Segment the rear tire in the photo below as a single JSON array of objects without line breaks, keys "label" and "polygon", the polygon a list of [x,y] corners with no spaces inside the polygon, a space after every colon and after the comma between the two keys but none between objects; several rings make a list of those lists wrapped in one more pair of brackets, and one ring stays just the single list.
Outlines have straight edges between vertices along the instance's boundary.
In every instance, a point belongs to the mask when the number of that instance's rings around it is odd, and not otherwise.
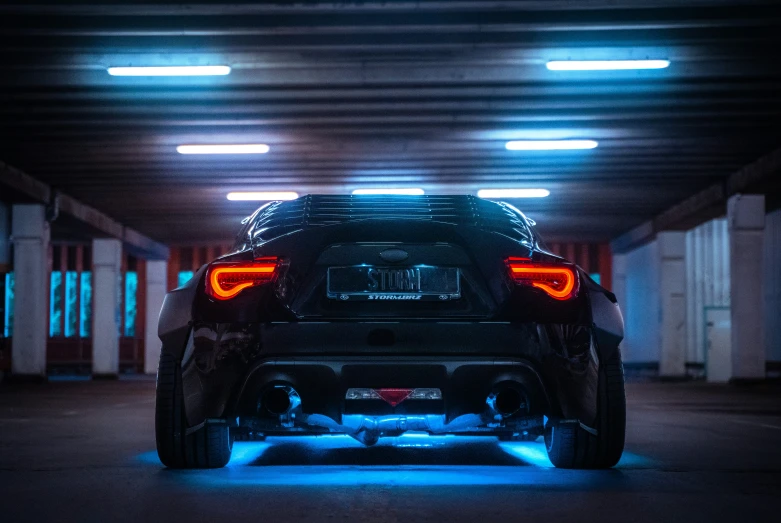
[{"label": "rear tire", "polygon": [[157,451],[160,461],[168,468],[222,468],[230,461],[232,446],[229,429],[226,423],[208,423],[188,435],[184,409],[180,365],[172,355],[163,350],[159,362],[156,393],[155,426]]},{"label": "rear tire", "polygon": [[621,360],[620,352],[617,348],[611,357],[600,364],[599,373],[597,420],[597,436],[586,430],[578,422],[565,422],[549,420],[545,432],[545,441],[549,459],[557,468],[595,469],[610,468],[617,464],[622,454],[625,442],[626,408],[623,367]]}]

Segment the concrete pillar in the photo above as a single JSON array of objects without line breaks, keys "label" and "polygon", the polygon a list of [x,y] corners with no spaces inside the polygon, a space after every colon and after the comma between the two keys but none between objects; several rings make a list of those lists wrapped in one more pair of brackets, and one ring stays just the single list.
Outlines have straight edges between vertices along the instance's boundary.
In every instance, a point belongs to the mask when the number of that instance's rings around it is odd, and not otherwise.
[{"label": "concrete pillar", "polygon": [[[628,303],[626,291],[627,285],[627,257],[623,254],[613,254],[612,259],[612,291],[615,295],[622,314],[626,319],[628,310]],[[622,352],[622,356],[625,360],[629,360],[629,349],[628,344],[624,343],[621,348]]]},{"label": "concrete pillar", "polygon": [[145,311],[144,370],[145,374],[156,374],[162,345],[158,335],[158,321],[160,312],[167,289],[167,261],[146,261],[146,304]]},{"label": "concrete pillar", "polygon": [[92,243],[92,260],[93,264],[92,275],[93,282],[92,286],[93,300],[92,335],[93,354],[92,359],[92,371],[94,377],[117,377],[119,372],[119,333],[121,306],[120,278],[122,247],[121,241],[114,239],[95,239]]},{"label": "concrete pillar", "polygon": [[46,346],[48,334],[48,316],[47,312],[49,281],[47,261],[50,236],[49,225],[45,217],[45,206],[37,204],[19,204],[12,207],[12,239],[14,246],[14,270],[15,274],[14,307],[14,326],[12,348],[12,374],[20,376],[45,379],[46,374]]},{"label": "concrete pillar", "polygon": [[739,195],[729,197],[727,208],[730,243],[729,248],[730,272],[732,359],[732,380],[747,380],[764,379],[766,375],[766,359],[764,327],[763,268],[763,252],[765,217],[765,195]]},{"label": "concrete pillar", "polygon": [[662,232],[657,235],[659,257],[660,312],[659,317],[660,345],[659,376],[663,378],[683,378],[686,374],[686,301],[685,297],[686,285],[686,274],[685,255],[686,249],[685,232]]}]

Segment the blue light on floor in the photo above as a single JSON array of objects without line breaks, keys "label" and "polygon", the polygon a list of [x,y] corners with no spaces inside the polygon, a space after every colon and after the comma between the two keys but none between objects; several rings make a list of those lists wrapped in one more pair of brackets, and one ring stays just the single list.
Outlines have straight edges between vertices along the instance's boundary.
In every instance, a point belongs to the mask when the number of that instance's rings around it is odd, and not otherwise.
[{"label": "blue light on floor", "polygon": [[257,461],[261,456],[270,446],[270,444],[263,442],[238,442],[234,444],[230,459],[229,466],[233,467],[249,465]]},{"label": "blue light on floor", "polygon": [[529,442],[515,442],[511,443],[500,443],[500,447],[506,452],[522,460],[531,465],[544,468],[552,468],[553,466],[548,457],[543,443]]},{"label": "blue light on floor", "polygon": [[[541,484],[577,489],[584,485],[584,474],[593,475],[600,471],[579,471],[555,470],[549,460],[543,442],[496,442],[494,438],[466,436],[431,436],[424,434],[411,433],[394,438],[384,438],[374,447],[365,447],[347,435],[329,435],[305,437],[272,437],[263,442],[235,442],[230,463],[225,469],[175,471],[179,480],[197,488],[219,488],[275,486],[345,486],[378,485],[389,486],[518,485],[537,486]],[[651,460],[626,451],[617,469],[628,469],[652,466]],[[152,451],[137,456],[138,461],[161,468],[156,452]],[[599,481],[622,481],[622,475],[599,475]]]}]

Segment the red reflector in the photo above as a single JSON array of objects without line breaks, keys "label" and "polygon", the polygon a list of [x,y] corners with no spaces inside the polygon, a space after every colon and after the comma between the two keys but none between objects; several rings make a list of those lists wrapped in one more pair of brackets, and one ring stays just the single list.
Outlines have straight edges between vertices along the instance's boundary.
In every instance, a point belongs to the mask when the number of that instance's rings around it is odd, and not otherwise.
[{"label": "red reflector", "polygon": [[374,389],[381,398],[392,406],[394,407],[408,398],[414,389],[385,388],[381,389]]},{"label": "red reflector", "polygon": [[277,264],[277,258],[265,258],[254,262],[226,263],[215,263],[210,266],[207,272],[207,293],[213,297],[221,300],[225,300],[233,298],[246,288],[267,283],[273,280]]},{"label": "red reflector", "polygon": [[507,263],[511,276],[516,284],[533,286],[544,291],[553,298],[560,300],[565,300],[574,296],[578,289],[578,280],[577,273],[572,266],[560,264],[541,264],[531,263],[523,259],[515,258],[509,258]]}]

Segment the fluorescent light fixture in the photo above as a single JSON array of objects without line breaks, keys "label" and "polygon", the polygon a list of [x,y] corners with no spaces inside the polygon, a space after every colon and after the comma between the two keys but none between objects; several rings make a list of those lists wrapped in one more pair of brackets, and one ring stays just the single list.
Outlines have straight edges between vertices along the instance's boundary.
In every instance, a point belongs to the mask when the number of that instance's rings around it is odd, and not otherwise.
[{"label": "fluorescent light fixture", "polygon": [[227,199],[233,201],[267,201],[288,200],[292,200],[299,197],[298,193],[291,191],[267,191],[265,192],[231,192],[227,194]]},{"label": "fluorescent light fixture", "polygon": [[547,62],[546,66],[548,70],[557,71],[598,71],[621,70],[637,70],[662,69],[666,68],[670,65],[670,61],[666,60],[571,60],[566,61],[551,61]]},{"label": "fluorescent light fixture", "polygon": [[266,154],[269,150],[269,146],[265,144],[214,144],[212,145],[181,145],[176,148],[177,152],[181,154]]},{"label": "fluorescent light fixture", "polygon": [[517,141],[510,141],[506,143],[506,149],[516,151],[520,150],[524,151],[539,150],[573,150],[592,149],[598,147],[598,142],[591,140],[519,140]]},{"label": "fluorescent light fixture", "polygon": [[113,76],[217,76],[221,76],[228,75],[231,71],[230,66],[218,65],[216,66],[141,66],[119,67],[109,67],[106,72]]},{"label": "fluorescent light fixture", "polygon": [[550,192],[546,189],[540,189],[530,188],[528,189],[482,189],[477,192],[478,197],[488,199],[515,198],[540,198],[549,196]]},{"label": "fluorescent light fixture", "polygon": [[420,188],[368,188],[366,189],[356,189],[351,194],[356,195],[424,195],[424,190]]}]

